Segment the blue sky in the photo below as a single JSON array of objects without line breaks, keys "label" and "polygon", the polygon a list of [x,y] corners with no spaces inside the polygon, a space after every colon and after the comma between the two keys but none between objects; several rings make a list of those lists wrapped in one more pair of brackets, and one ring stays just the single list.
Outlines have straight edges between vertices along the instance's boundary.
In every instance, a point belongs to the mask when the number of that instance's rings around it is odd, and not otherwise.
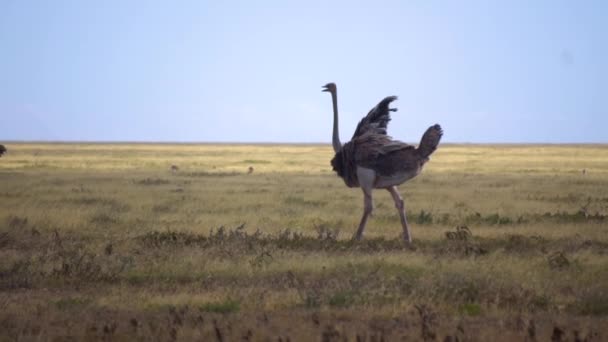
[{"label": "blue sky", "polygon": [[608,142],[608,2],[604,1],[264,1],[38,1],[0,0],[0,140],[170,141],[249,142],[331,142],[332,115],[329,95],[320,91],[323,84],[332,81],[338,84],[341,138],[348,141],[358,120],[385,95],[399,95],[389,132],[395,138],[416,143],[426,127],[437,122],[445,128],[445,142]]}]

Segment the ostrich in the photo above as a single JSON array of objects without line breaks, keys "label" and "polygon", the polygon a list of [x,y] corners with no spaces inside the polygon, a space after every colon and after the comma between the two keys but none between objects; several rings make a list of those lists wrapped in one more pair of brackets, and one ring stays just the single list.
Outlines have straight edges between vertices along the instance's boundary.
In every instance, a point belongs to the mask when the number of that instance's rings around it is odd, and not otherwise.
[{"label": "ostrich", "polygon": [[440,125],[436,124],[428,128],[422,137],[419,146],[415,147],[393,139],[387,135],[387,126],[390,119],[390,112],[398,110],[394,108],[389,108],[389,104],[398,98],[394,96],[389,96],[380,101],[359,123],[351,140],[344,145],[340,143],[338,128],[337,86],[333,83],[327,83],[322,90],[330,93],[332,98],[334,119],[332,143],[335,155],[331,162],[333,169],[344,181],[348,187],[361,187],[364,194],[364,211],[358,228],[353,238],[357,240],[361,239],[369,216],[373,210],[372,189],[387,189],[392,197],[399,214],[403,232],[403,238],[408,244],[412,241],[406,216],[404,202],[398,191],[397,186],[418,175],[421,171],[424,164],[429,161],[429,156],[436,150],[443,133]]},{"label": "ostrich", "polygon": [[251,166],[249,166],[248,169],[248,174],[252,174],[254,172],[254,168]]},{"label": "ostrich", "polygon": [[5,146],[0,144],[0,158],[7,150]]}]

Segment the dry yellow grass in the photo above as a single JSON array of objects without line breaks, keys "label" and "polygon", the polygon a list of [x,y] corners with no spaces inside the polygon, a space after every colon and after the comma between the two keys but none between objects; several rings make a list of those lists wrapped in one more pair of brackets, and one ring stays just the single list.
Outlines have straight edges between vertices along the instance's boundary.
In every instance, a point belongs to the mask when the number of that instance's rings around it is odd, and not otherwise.
[{"label": "dry yellow grass", "polygon": [[[361,190],[346,188],[330,169],[331,149],[324,145],[8,144],[9,153],[0,159],[0,330],[0,340],[69,337],[80,339],[110,339],[123,340],[221,338],[227,341],[251,335],[251,339],[331,340],[382,337],[390,341],[405,336],[415,339],[445,338],[509,340],[534,335],[541,341],[563,330],[568,337],[608,338],[604,329],[608,309],[608,145],[442,145],[421,175],[401,187],[414,237],[414,248],[405,248],[398,239],[401,233],[397,215],[387,191],[374,191],[376,208],[361,244],[349,241],[362,213]],[[456,235],[458,226],[468,226],[468,233]]]}]

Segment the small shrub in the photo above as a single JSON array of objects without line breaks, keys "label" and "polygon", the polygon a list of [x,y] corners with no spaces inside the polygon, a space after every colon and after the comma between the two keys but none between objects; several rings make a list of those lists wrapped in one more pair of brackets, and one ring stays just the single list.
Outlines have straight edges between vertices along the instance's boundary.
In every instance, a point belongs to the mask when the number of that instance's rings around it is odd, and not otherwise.
[{"label": "small shrub", "polygon": [[423,210],[421,210],[419,214],[416,216],[415,221],[418,224],[432,224],[433,222],[432,214],[430,212],[426,212]]},{"label": "small shrub", "polygon": [[264,249],[257,255],[249,261],[250,264],[252,268],[257,269],[263,268],[268,266],[274,259],[272,255],[268,250]]},{"label": "small shrub", "polygon": [[466,241],[472,238],[472,235],[470,229],[466,226],[457,226],[455,231],[451,231],[445,232],[446,238],[449,240],[455,240]]},{"label": "small shrub", "polygon": [[483,218],[483,221],[488,224],[495,225],[503,225],[510,224],[513,222],[509,217],[501,216],[498,213],[494,213]]},{"label": "small shrub", "polygon": [[339,228],[337,228],[331,229],[327,223],[321,223],[317,224],[314,224],[315,231],[317,232],[317,238],[320,240],[331,240],[336,241],[338,238],[340,232]]},{"label": "small shrub", "polygon": [[561,252],[556,252],[554,253],[548,257],[548,263],[551,269],[562,269],[567,267],[571,264],[568,258]]},{"label": "small shrub", "polygon": [[318,291],[312,290],[310,290],[305,292],[304,300],[303,300],[305,307],[310,308],[317,308],[321,306],[321,293]]},{"label": "small shrub", "polygon": [[471,230],[466,226],[457,226],[455,230],[445,232],[445,235],[448,241],[445,245],[442,245],[439,251],[442,254],[451,254],[469,256],[473,256],[475,257],[484,255],[488,253],[488,249],[486,247],[482,247],[479,242],[474,241]]}]

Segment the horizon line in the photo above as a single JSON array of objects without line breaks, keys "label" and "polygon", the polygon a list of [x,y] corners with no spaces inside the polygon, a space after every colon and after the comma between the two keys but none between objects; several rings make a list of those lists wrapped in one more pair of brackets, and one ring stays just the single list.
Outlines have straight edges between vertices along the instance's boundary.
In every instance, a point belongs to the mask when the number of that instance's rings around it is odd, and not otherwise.
[{"label": "horizon line", "polygon": [[[92,144],[142,144],[190,145],[327,145],[331,146],[331,142],[289,142],[267,141],[176,141],[171,141],[167,140],[157,141],[151,140],[147,141],[141,140],[0,140],[0,144]],[[442,142],[441,145],[608,145],[608,142]],[[405,142],[416,146],[419,143]]]}]

